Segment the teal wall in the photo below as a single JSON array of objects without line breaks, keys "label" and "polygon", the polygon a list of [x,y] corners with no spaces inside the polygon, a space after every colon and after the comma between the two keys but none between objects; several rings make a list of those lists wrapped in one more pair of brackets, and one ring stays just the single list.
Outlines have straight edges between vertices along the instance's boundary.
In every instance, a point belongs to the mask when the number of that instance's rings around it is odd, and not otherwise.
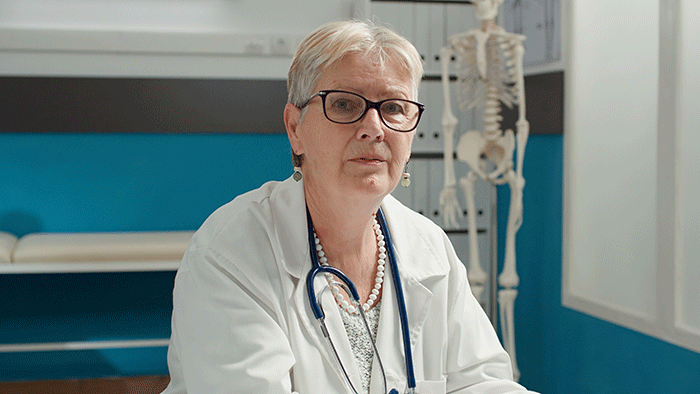
[{"label": "teal wall", "polygon": [[[39,231],[115,231],[196,229],[213,210],[238,195],[270,179],[282,180],[291,174],[288,143],[285,135],[254,134],[0,134],[0,230],[21,234]],[[609,393],[700,393],[700,355],[561,306],[561,279],[563,136],[559,135],[531,135],[527,148],[525,168],[524,221],[518,235],[517,258],[521,283],[516,304],[516,329],[518,361],[524,385],[546,394]],[[124,274],[0,275],[0,343],[29,341],[162,338],[168,335],[173,273]],[[0,380],[12,380],[133,375],[167,373],[164,348],[146,349],[0,354]],[[499,230],[505,231],[509,194],[507,188],[499,187]],[[504,256],[502,242],[498,256]]]},{"label": "teal wall", "polygon": [[[69,232],[196,230],[210,213],[239,194],[259,186],[263,180],[283,180],[291,174],[290,150],[286,134],[67,134],[0,133],[0,229],[20,236],[32,232]],[[149,339],[169,337],[174,271],[144,273],[43,274],[39,275],[0,275],[0,344],[15,343]],[[11,353],[0,353],[0,380],[30,380],[161,374],[167,374],[166,347],[157,348]]]},{"label": "teal wall", "polygon": [[0,231],[8,231],[19,235],[40,231],[55,232],[195,230],[211,212],[237,195],[260,185],[263,180],[282,180],[292,173],[289,145],[285,134],[141,134],[137,133],[73,134],[13,133],[0,135]]},{"label": "teal wall", "polygon": [[[563,139],[562,135],[532,135],[527,146],[524,174],[526,181],[524,196],[524,220],[517,237],[518,271],[521,279],[516,306],[516,330],[518,363],[522,374],[521,382],[529,388],[545,394],[625,394],[700,393],[700,354],[673,345],[564,307],[561,303]],[[505,231],[509,197],[507,187],[499,187],[499,231]],[[505,234],[501,233],[499,256],[503,256],[503,241]]]}]

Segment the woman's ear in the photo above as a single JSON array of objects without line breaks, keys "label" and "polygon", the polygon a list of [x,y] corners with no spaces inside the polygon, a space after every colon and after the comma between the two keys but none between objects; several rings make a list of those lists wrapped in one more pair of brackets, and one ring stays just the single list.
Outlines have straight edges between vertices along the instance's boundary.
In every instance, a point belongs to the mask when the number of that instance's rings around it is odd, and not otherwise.
[{"label": "woman's ear", "polygon": [[298,155],[303,154],[303,147],[298,132],[301,115],[301,109],[290,103],[287,103],[284,110],[284,122],[289,141],[293,152]]}]

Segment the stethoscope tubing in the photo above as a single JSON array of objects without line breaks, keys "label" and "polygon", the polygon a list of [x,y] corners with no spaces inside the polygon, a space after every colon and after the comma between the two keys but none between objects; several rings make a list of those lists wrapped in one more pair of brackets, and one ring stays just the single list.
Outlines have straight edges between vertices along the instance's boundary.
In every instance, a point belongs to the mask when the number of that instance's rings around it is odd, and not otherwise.
[{"label": "stethoscope tubing", "polygon": [[409,390],[414,389],[416,385],[413,364],[410,336],[404,295],[398,269],[397,261],[393,247],[391,236],[381,207],[377,212],[377,219],[379,224],[382,229],[385,239],[385,244],[392,274],[396,297],[399,310],[399,316],[402,329],[403,342],[405,355],[407,379],[407,383]]},{"label": "stethoscope tubing", "polygon": [[[312,269],[307,276],[306,281],[307,295],[310,301],[310,305],[315,318],[317,319],[325,319],[325,315],[317,300],[316,295],[314,292],[313,282],[317,274],[324,272],[332,274],[339,278],[348,288],[352,297],[355,301],[359,302],[359,294],[351,280],[341,271],[335,267],[318,265],[312,268]],[[314,253],[313,249],[311,253]]]}]

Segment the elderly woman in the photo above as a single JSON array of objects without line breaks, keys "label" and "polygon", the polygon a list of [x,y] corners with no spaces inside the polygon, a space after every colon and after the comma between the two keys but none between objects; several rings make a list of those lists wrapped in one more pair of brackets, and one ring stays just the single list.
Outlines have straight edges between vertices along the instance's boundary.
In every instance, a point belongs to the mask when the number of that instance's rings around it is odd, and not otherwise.
[{"label": "elderly woman", "polygon": [[[421,58],[411,43],[388,29],[357,21],[325,24],[306,38],[297,50],[288,75],[289,102],[284,109],[284,120],[292,151],[295,174],[284,182],[271,182],[238,197],[212,214],[191,240],[175,282],[171,345],[167,356],[172,380],[165,393],[215,394],[220,393],[384,393],[388,392],[447,393],[497,393],[526,392],[511,380],[511,364],[484,313],[470,292],[465,270],[443,231],[424,217],[408,209],[389,195],[401,179],[409,180],[404,168],[410,157],[412,140],[424,106],[415,101],[422,73]],[[341,284],[346,276],[354,285],[360,303],[355,303]]]}]

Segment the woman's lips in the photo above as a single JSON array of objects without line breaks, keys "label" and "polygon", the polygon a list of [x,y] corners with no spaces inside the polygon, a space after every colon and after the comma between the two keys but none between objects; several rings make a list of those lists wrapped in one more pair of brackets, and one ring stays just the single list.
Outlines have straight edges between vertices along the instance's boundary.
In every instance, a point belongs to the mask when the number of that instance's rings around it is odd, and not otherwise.
[{"label": "woman's lips", "polygon": [[359,156],[357,156],[351,159],[351,161],[353,161],[361,163],[378,163],[387,161],[383,155],[375,153],[372,153],[368,154],[363,154]]},{"label": "woman's lips", "polygon": [[367,157],[358,157],[360,158],[355,158],[351,160],[353,162],[359,165],[364,166],[378,166],[382,165],[385,161],[385,160],[377,158]]}]

